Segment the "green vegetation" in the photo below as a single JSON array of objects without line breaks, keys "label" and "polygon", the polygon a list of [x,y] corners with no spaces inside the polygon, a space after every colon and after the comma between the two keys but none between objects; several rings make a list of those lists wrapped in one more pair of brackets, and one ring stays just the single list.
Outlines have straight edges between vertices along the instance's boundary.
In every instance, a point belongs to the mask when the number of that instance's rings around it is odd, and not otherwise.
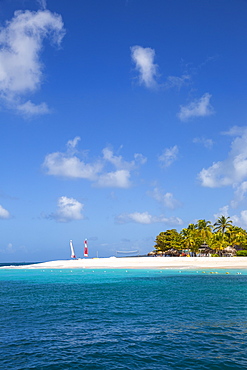
[{"label": "green vegetation", "polygon": [[241,251],[237,251],[236,256],[240,256],[247,257],[247,250],[239,250]]},{"label": "green vegetation", "polygon": [[[189,224],[187,228],[182,229],[180,233],[175,229],[168,230],[159,234],[156,238],[154,247],[156,251],[166,251],[171,249],[184,250],[188,250],[193,253],[199,253],[203,248],[211,251],[211,255],[217,256],[221,256],[226,247],[231,247],[238,250],[237,255],[246,255],[247,257],[247,231],[239,227],[232,225],[232,220],[228,217],[222,216],[212,225],[210,221],[202,220],[198,220],[196,224]],[[243,252],[243,254],[238,253]]]},{"label": "green vegetation", "polygon": [[183,239],[181,234],[180,234],[174,229],[170,230],[165,231],[167,232],[161,232],[156,238],[156,242],[155,249],[158,251],[166,251],[172,248],[177,249],[181,249],[181,244],[183,243]]}]

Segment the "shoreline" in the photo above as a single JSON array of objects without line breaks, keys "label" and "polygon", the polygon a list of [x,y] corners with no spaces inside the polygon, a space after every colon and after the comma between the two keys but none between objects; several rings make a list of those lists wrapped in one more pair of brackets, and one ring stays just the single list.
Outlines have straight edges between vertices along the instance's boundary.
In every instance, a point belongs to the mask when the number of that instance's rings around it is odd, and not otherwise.
[{"label": "shoreline", "polygon": [[1,269],[77,269],[81,268],[84,269],[136,269],[213,269],[217,268],[222,269],[247,269],[247,257],[126,257],[119,258],[115,257],[110,257],[108,258],[87,258],[72,260],[59,260],[27,265],[13,266],[2,266]]}]

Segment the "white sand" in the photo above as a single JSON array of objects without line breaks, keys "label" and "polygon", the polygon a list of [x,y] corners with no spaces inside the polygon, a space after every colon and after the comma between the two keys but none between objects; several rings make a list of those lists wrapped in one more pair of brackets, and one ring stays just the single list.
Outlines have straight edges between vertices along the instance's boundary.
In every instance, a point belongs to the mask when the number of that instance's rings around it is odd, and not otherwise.
[{"label": "white sand", "polygon": [[73,260],[63,260],[53,261],[30,265],[20,266],[15,267],[15,265],[9,268],[34,269],[63,269],[80,268],[95,269],[99,268],[112,269],[118,268],[145,269],[214,269],[218,268],[235,269],[247,269],[247,257],[139,257],[119,258],[112,257],[108,258],[95,258],[91,259],[89,258]]}]

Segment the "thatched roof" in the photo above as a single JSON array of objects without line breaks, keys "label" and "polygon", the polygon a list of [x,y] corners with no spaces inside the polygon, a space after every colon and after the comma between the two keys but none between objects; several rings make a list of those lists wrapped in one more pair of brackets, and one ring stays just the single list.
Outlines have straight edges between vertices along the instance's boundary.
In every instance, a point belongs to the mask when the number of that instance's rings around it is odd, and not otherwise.
[{"label": "thatched roof", "polygon": [[222,251],[228,253],[234,253],[232,254],[236,253],[236,249],[230,246],[227,247]]},{"label": "thatched roof", "polygon": [[166,251],[165,250],[165,255],[179,256],[180,255],[179,251],[173,248],[170,249]]},{"label": "thatched roof", "polygon": [[213,249],[210,247],[205,243],[204,243],[199,247],[199,251],[202,252],[207,252],[207,253],[212,251]]},{"label": "thatched roof", "polygon": [[151,256],[156,255],[157,252],[156,251],[152,251],[148,253],[148,256]]},{"label": "thatched roof", "polygon": [[159,250],[158,250],[156,254],[158,255],[162,255],[166,252]]}]

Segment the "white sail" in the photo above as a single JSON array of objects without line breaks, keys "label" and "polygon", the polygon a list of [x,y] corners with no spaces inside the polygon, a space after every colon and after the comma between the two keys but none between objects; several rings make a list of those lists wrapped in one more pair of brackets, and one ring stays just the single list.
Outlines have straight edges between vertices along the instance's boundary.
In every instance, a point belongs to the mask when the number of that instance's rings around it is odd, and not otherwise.
[{"label": "white sail", "polygon": [[70,240],[71,255],[71,258],[76,258],[73,245],[72,240]]},{"label": "white sail", "polygon": [[85,239],[84,242],[84,256],[87,257],[88,257],[88,246],[87,239]]}]

